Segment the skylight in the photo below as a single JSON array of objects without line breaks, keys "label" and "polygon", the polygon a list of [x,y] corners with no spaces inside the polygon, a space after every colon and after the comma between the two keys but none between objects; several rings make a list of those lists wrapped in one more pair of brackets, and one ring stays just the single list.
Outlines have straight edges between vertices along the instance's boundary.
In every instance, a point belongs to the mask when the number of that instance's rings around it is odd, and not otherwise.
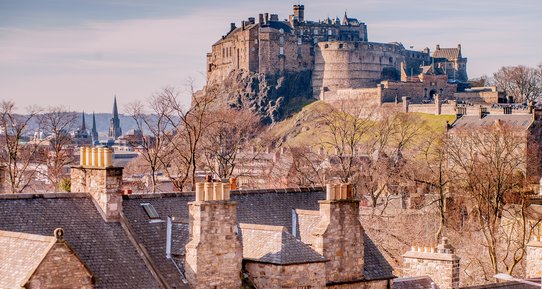
[{"label": "skylight", "polygon": [[159,215],[155,209],[152,205],[153,204],[147,203],[141,203],[141,205],[150,219],[160,219]]}]

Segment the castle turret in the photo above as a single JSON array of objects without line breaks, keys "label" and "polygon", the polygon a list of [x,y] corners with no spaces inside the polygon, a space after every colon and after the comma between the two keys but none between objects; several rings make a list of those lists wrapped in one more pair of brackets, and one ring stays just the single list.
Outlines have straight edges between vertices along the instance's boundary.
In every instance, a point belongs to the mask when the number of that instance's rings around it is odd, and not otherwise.
[{"label": "castle turret", "polygon": [[109,130],[108,137],[115,140],[122,135],[122,131],[120,125],[120,119],[119,121],[117,106],[116,96],[115,94],[114,100],[113,111],[113,115],[110,121],[110,125]]},{"label": "castle turret", "polygon": [[190,240],[186,246],[185,270],[186,276],[192,288],[199,289],[217,288],[228,289],[237,289],[241,286],[242,248],[237,231],[237,203],[230,200],[230,184],[206,182],[196,184],[195,202],[189,203],[189,216]]}]

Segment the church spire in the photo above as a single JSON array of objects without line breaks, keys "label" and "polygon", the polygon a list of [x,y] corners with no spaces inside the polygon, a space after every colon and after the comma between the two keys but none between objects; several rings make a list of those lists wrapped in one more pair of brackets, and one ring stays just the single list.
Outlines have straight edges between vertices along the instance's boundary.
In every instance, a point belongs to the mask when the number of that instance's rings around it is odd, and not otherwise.
[{"label": "church spire", "polygon": [[95,113],[93,111],[92,116],[92,124],[91,135],[93,144],[95,144],[100,141],[98,139],[98,134],[97,130],[96,125]]},{"label": "church spire", "polygon": [[83,110],[82,117],[82,122],[80,130],[82,131],[86,130],[85,114]]},{"label": "church spire", "polygon": [[110,125],[108,134],[108,138],[116,140],[117,139],[122,135],[122,131],[120,126],[120,122],[117,107],[117,103],[116,94],[114,98],[113,111],[113,115],[111,119],[110,120]]}]

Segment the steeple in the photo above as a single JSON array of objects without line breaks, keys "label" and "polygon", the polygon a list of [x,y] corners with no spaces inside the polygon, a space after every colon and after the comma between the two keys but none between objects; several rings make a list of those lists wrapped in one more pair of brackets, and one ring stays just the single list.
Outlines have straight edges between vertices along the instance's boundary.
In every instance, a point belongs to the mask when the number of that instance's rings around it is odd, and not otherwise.
[{"label": "steeple", "polygon": [[80,129],[82,131],[86,130],[85,114],[83,110],[82,117],[82,123]]},{"label": "steeple", "polygon": [[96,144],[98,141],[99,143],[98,136],[96,125],[95,114],[93,111],[92,116],[92,128],[91,132],[92,142],[94,144]]},{"label": "steeple", "polygon": [[113,115],[111,119],[110,120],[110,125],[108,135],[109,138],[115,140],[122,135],[122,131],[120,125],[120,121],[118,115],[117,105],[116,94],[114,98],[113,111]]}]

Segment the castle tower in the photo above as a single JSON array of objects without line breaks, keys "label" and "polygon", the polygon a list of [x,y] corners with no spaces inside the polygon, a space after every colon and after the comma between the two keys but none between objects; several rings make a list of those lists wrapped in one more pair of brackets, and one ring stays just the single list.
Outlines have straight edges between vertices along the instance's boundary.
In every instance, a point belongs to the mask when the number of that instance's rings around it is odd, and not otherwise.
[{"label": "castle tower", "polygon": [[443,237],[441,242],[436,248],[428,247],[412,247],[412,250],[403,255],[404,264],[403,273],[403,277],[414,277],[428,275],[437,284],[440,289],[459,289],[460,258],[454,254],[454,250],[453,246],[449,244],[447,238]]},{"label": "castle tower", "polygon": [[230,200],[230,184],[206,182],[196,184],[196,192],[195,201],[189,203],[189,215],[190,239],[185,248],[186,255],[185,262],[185,274],[192,288],[199,289],[217,288],[226,289],[237,289],[241,286],[242,246],[237,231],[237,203]]},{"label": "castle tower", "polygon": [[293,8],[295,20],[296,18],[298,22],[304,22],[304,5],[294,5]]},{"label": "castle tower", "polygon": [[118,115],[117,105],[116,94],[114,98],[113,111],[113,116],[110,121],[110,125],[109,130],[108,137],[115,140],[122,135],[122,131],[120,125],[120,121]]},{"label": "castle tower", "polygon": [[95,145],[97,143],[99,143],[98,134],[96,124],[95,114],[93,111],[92,118],[92,127],[91,132],[92,144]]},{"label": "castle tower", "polygon": [[359,200],[353,200],[351,185],[347,184],[328,184],[327,189],[326,200],[319,201],[320,207],[320,221],[311,232],[313,249],[330,261],[325,263],[325,267],[326,283],[349,282],[355,282],[363,279],[364,261],[364,231],[359,219]]}]

